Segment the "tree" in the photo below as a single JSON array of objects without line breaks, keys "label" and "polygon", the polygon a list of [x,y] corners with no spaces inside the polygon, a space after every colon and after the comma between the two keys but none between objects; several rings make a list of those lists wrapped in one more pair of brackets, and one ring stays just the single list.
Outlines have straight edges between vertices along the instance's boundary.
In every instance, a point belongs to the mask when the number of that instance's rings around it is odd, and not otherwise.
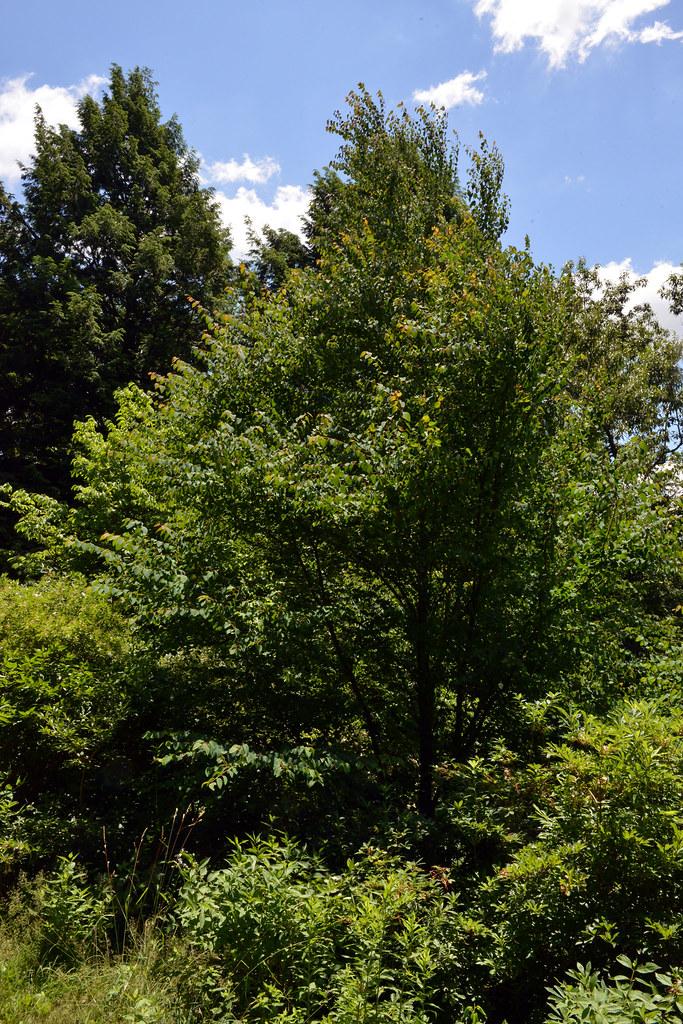
[{"label": "tree", "polygon": [[[617,458],[623,445],[636,435],[642,439],[650,451],[651,469],[662,466],[683,444],[683,340],[660,326],[650,306],[636,301],[645,279],[632,280],[624,273],[617,282],[602,282],[598,271],[581,263],[576,267],[570,266],[564,271],[572,277],[575,309],[568,323],[565,348],[577,362],[571,393],[590,409],[590,416],[611,457]],[[676,278],[674,274],[666,290],[675,313]]]},{"label": "tree", "polygon": [[151,73],[138,67],[127,75],[114,64],[107,90],[99,101],[87,95],[79,105],[80,129],[50,128],[38,111],[35,130],[35,154],[23,173],[24,201],[18,202],[0,191],[0,376],[4,382],[0,414],[0,457],[3,477],[13,483],[65,497],[69,491],[69,449],[74,420],[91,414],[100,422],[115,411],[114,391],[131,380],[146,385],[149,372],[167,372],[174,356],[186,357],[201,339],[202,324],[187,302],[188,295],[215,306],[228,281],[229,243],[210,192],[199,185],[197,157],[186,146],[178,120],[162,121]]},{"label": "tree", "polygon": [[442,759],[468,757],[497,724],[509,727],[519,695],[534,696],[553,686],[578,689],[584,679],[590,699],[636,655],[620,641],[638,619],[642,650],[648,629],[643,609],[663,578],[675,535],[661,511],[662,485],[642,472],[649,455],[638,435],[623,443],[622,458],[612,461],[575,378],[577,355],[566,349],[580,305],[573,275],[556,276],[525,252],[500,246],[507,205],[496,189],[502,167],[496,150],[481,149],[463,198],[443,116],[425,111],[389,113],[365,92],[350,95],[350,111],[332,122],[342,141],[327,215],[313,236],[318,267],[289,272],[280,291],[254,293],[247,275],[229,313],[215,321],[203,366],[180,365],[150,396],[130,387],[105,438],[92,421],[78,428],[79,532],[106,561],[105,586],[125,602],[159,653],[194,652],[204,681],[212,671],[229,705],[223,728],[234,735],[247,715],[262,744],[302,741],[366,746],[406,778],[417,764],[417,807],[429,817],[435,808],[435,766]]},{"label": "tree", "polygon": [[260,237],[256,234],[251,235],[250,265],[258,280],[263,287],[274,289],[282,287],[289,269],[301,269],[314,265],[314,255],[311,249],[298,235],[284,228],[274,229],[266,225],[263,229]]},{"label": "tree", "polygon": [[[354,116],[346,119],[339,111],[327,124],[327,130],[341,139],[340,151],[327,167],[314,173],[309,208],[303,224],[303,240],[285,230],[265,227],[262,240],[253,236],[252,266],[261,283],[273,288],[281,286],[287,270],[315,267],[323,251],[338,242],[342,234],[359,227],[362,218],[372,222],[377,237],[388,242],[397,254],[403,245],[410,247],[415,237],[428,235],[430,228],[442,219],[450,221],[466,208],[457,183],[458,151],[446,143],[447,126],[443,118],[427,118],[407,129],[409,121],[402,107],[397,113],[387,112],[381,92],[374,101],[362,84],[349,98]],[[506,199],[501,202],[502,160],[495,148],[489,153],[482,136],[483,151],[471,153],[473,165],[468,197],[477,205],[471,209],[482,229],[485,216],[494,218],[486,230],[497,230],[496,239],[506,229]],[[402,206],[412,187],[415,191],[414,201]],[[493,205],[489,212],[483,209],[489,199]],[[388,210],[401,215],[386,219]],[[492,179],[483,187],[482,174]]]}]

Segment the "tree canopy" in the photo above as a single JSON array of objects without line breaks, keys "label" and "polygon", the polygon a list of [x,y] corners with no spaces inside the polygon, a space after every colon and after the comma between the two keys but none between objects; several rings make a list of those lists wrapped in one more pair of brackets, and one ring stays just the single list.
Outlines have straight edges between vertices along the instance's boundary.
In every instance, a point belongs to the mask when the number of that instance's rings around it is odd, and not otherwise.
[{"label": "tree canopy", "polygon": [[201,325],[188,303],[188,296],[215,306],[228,281],[229,241],[209,191],[200,185],[197,159],[187,146],[177,119],[162,120],[151,72],[138,68],[126,74],[115,64],[101,99],[85,96],[78,105],[80,128],[50,127],[38,109],[35,126],[35,153],[22,172],[23,194],[19,201],[0,190],[0,373],[4,382],[0,416],[0,455],[3,477],[16,484],[66,497],[69,491],[70,442],[74,421],[90,414],[100,421],[115,411],[114,391],[132,380],[147,386],[149,372],[168,372],[174,357],[187,357],[201,336]]},{"label": "tree canopy", "polygon": [[[483,145],[461,190],[444,119],[430,112],[386,114],[382,104],[363,92],[351,95],[351,111],[331,123],[342,139],[333,204],[311,235],[318,254],[315,268],[291,270],[278,291],[254,292],[248,272],[232,294],[232,311],[208,322],[213,339],[203,359],[158,382],[156,396],[128,388],[105,438],[92,420],[77,430],[80,517],[94,536],[105,530],[109,584],[168,654],[192,641],[211,650],[216,673],[254,706],[261,697],[286,711],[287,724],[269,725],[297,744],[305,732],[342,737],[348,716],[358,720],[376,757],[412,750],[418,769],[418,805],[425,815],[434,813],[434,766],[440,758],[469,756],[493,721],[505,723],[519,693],[531,696],[581,677],[588,693],[594,672],[634,674],[636,659],[656,641],[672,588],[670,553],[678,535],[659,513],[666,474],[652,475],[670,426],[664,402],[681,388],[677,345],[654,326],[648,311],[611,317],[612,290],[595,306],[586,296],[584,279],[569,270],[560,276],[498,240],[506,219],[499,154]],[[654,351],[669,377],[650,373]]]}]

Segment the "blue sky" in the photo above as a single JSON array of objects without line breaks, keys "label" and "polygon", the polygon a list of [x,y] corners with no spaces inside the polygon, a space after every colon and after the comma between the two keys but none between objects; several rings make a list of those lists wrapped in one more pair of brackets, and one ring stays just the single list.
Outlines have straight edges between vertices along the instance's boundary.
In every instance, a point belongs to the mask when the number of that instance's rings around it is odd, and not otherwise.
[{"label": "blue sky", "polygon": [[506,188],[513,204],[509,240],[518,243],[529,233],[536,256],[557,265],[581,256],[616,273],[621,266],[649,276],[644,294],[653,300],[668,268],[683,261],[683,204],[680,185],[683,157],[683,0],[364,0],[347,0],[342,4],[308,0],[196,0],[192,8],[178,0],[118,0],[117,4],[92,1],[5,0],[0,48],[0,177],[16,191],[16,161],[30,152],[32,106],[39,101],[50,119],[72,121],[78,95],[95,89],[111,63],[149,65],[158,80],[163,114],[178,113],[188,141],[204,158],[204,176],[213,186],[240,248],[245,212],[256,222],[295,227],[306,202],[306,188],[313,170],[331,158],[335,141],[323,131],[326,120],[358,81],[382,90],[388,102],[413,101],[416,94],[449,106],[449,120],[464,144],[475,143],[479,129],[499,145],[507,162]]}]

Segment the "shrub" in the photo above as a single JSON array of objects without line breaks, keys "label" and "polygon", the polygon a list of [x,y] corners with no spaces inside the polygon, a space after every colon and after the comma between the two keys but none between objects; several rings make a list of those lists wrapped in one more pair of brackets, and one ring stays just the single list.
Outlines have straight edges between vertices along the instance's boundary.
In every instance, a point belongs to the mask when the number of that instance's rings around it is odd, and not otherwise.
[{"label": "shrub", "polygon": [[129,701],[124,673],[128,663],[129,630],[107,600],[89,590],[82,576],[46,577],[33,585],[0,578],[0,772],[21,804],[35,804],[30,843],[33,854],[52,861],[55,849],[64,853],[86,828],[98,828],[91,822],[102,782],[98,774],[112,755],[118,727],[127,714]]},{"label": "shrub", "polygon": [[114,908],[110,894],[88,883],[85,871],[80,867],[74,857],[63,857],[55,873],[44,880],[39,892],[40,940],[41,959],[46,962],[73,964],[97,954],[103,954],[108,948],[108,932],[114,920]]},{"label": "shrub", "polygon": [[549,990],[551,1011],[546,1024],[629,1024],[669,1024],[683,1020],[683,994],[680,976],[674,973],[664,973],[654,964],[634,965],[629,958],[623,955],[617,959],[628,973],[615,976],[606,981],[588,965],[577,964],[576,969],[568,973],[568,981]]},{"label": "shrub", "polygon": [[573,717],[565,742],[548,747],[545,766],[530,766],[528,774],[535,779],[537,803],[533,817],[538,834],[514,854],[510,861],[481,885],[481,918],[497,933],[489,961],[495,976],[533,993],[541,990],[545,980],[569,969],[581,949],[599,966],[606,965],[619,947],[628,954],[656,956],[670,963],[680,962],[683,946],[678,910],[683,896],[683,717],[677,710],[668,712],[642,701],[617,708],[605,721],[582,713]]},{"label": "shrub", "polygon": [[341,874],[332,874],[304,849],[286,839],[270,838],[244,845],[236,842],[226,867],[212,872],[207,865],[188,859],[184,869],[185,880],[177,908],[177,919],[186,938],[197,948],[218,955],[224,973],[233,979],[237,1000],[236,1014],[245,1021],[288,1021],[321,1020],[343,1024],[355,1022],[427,1022],[437,995],[442,1006],[458,1007],[460,999],[448,980],[451,951],[445,927],[455,908],[440,882],[413,864],[400,865],[385,854],[368,849]]}]

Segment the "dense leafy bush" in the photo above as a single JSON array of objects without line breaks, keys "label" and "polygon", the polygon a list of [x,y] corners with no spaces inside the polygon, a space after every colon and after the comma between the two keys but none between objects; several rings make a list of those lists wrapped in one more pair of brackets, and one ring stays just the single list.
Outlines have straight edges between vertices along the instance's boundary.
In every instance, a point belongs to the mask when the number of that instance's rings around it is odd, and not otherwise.
[{"label": "dense leafy bush", "polygon": [[[106,600],[88,589],[87,581],[80,577],[47,578],[33,584],[23,584],[7,579],[0,580],[0,715],[4,724],[0,752],[3,765],[18,777],[35,783],[60,766],[85,767],[111,732],[126,705],[117,669],[120,673],[129,643],[125,623]],[[29,767],[27,758],[35,759]]]},{"label": "dense leafy bush", "polygon": [[547,1024],[619,1024],[667,1024],[683,1020],[683,991],[679,972],[664,973],[654,964],[634,964],[624,954],[617,958],[623,969],[627,971],[605,981],[587,965],[577,965],[577,969],[569,973],[569,980],[562,985],[554,987],[550,993],[551,1012]]},{"label": "dense leafy bush", "polygon": [[93,954],[106,950],[114,913],[113,902],[110,895],[89,885],[86,874],[73,857],[62,858],[59,870],[44,881],[39,891],[39,899],[41,960],[73,965]]},{"label": "dense leafy bush", "polygon": [[176,914],[183,934],[202,949],[216,954],[234,986],[235,1013],[241,1020],[323,1020],[331,1022],[382,1021],[422,1022],[432,1019],[436,1001],[442,1011],[455,1013],[460,1001],[451,934],[457,923],[456,909],[440,879],[411,864],[396,861],[375,849],[350,862],[342,874],[332,874],[297,844],[271,837],[249,845],[237,844],[225,868],[212,871],[205,863],[187,862]]},{"label": "dense leafy bush", "polygon": [[0,880],[7,873],[12,875],[17,864],[30,854],[31,846],[27,836],[30,832],[30,821],[33,808],[25,803],[21,803],[15,799],[14,790],[5,777],[0,782]]},{"label": "dense leafy bush", "polygon": [[123,681],[128,664],[129,630],[109,602],[89,589],[86,580],[79,576],[46,577],[34,583],[23,584],[9,579],[0,580],[0,766],[17,799],[40,810],[25,822],[29,832],[16,852],[44,857],[57,843],[65,853],[72,838],[93,829],[91,815],[102,788],[104,765],[112,760],[112,749],[118,729],[127,714],[129,681]]},{"label": "dense leafy bush", "polygon": [[559,976],[575,962],[577,953],[588,956],[594,964],[606,966],[618,951],[655,957],[673,965],[683,958],[680,912],[683,898],[683,718],[677,709],[670,712],[646,703],[634,703],[615,709],[606,720],[579,713],[571,717],[564,742],[547,747],[543,762],[508,773],[508,781],[528,810],[527,837],[506,863],[496,863],[475,898],[479,920],[491,931],[487,957],[495,983],[540,999],[545,979]]}]

